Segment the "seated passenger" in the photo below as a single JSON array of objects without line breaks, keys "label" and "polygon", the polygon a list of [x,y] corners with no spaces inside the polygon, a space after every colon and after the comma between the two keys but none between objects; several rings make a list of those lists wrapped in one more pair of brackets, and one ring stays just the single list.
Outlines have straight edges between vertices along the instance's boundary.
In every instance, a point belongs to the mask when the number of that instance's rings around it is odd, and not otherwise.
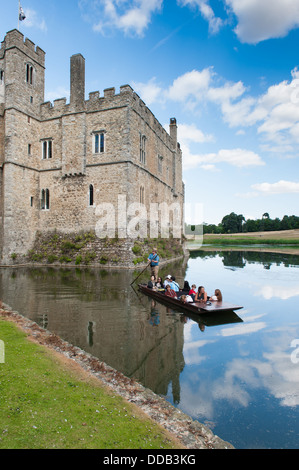
[{"label": "seated passenger", "polygon": [[219,289],[215,289],[215,291],[214,295],[209,298],[209,300],[221,302],[222,300],[222,294],[220,290]]},{"label": "seated passenger", "polygon": [[183,294],[182,296],[181,294],[180,301],[183,303],[193,302],[193,300],[191,296]]},{"label": "seated passenger", "polygon": [[173,289],[172,290],[170,286],[169,283],[166,287],[165,295],[168,296],[175,298],[177,298],[176,293]]},{"label": "seated passenger", "polygon": [[163,282],[161,277],[158,277],[158,279],[156,283],[156,287],[159,289],[163,289]]},{"label": "seated passenger", "polygon": [[167,285],[171,283],[171,275],[167,275],[164,282],[164,287],[165,289]]},{"label": "seated passenger", "polygon": [[155,276],[152,275],[150,280],[147,285],[147,287],[153,289],[155,286]]},{"label": "seated passenger", "polygon": [[184,290],[182,291],[187,293],[185,294],[189,294],[190,288],[189,282],[188,281],[184,281],[184,286],[182,290]]},{"label": "seated passenger", "polygon": [[172,275],[171,280],[170,286],[175,292],[179,292],[179,286],[177,282],[175,281],[175,277],[173,276]]},{"label": "seated passenger", "polygon": [[188,294],[192,297],[193,301],[194,301],[196,293],[196,286],[194,283],[191,287],[191,288]]},{"label": "seated passenger", "polygon": [[195,296],[195,301],[198,302],[198,301],[202,302],[206,302],[207,300],[207,294],[203,286],[199,286],[198,291]]}]

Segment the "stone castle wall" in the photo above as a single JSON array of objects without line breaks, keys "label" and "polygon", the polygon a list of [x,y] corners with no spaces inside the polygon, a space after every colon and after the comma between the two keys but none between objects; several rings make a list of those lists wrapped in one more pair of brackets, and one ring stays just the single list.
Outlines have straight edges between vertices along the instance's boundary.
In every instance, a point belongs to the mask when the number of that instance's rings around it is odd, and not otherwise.
[{"label": "stone castle wall", "polygon": [[[14,29],[6,35],[0,50],[0,70],[4,72],[3,79],[5,91],[1,95],[5,102],[0,104],[0,132],[1,196],[0,203],[2,260],[8,264],[12,253],[24,255],[33,245],[37,232],[62,231],[66,233],[78,233],[83,230],[95,230],[97,219],[96,207],[104,203],[114,204],[116,221],[118,221],[118,198],[125,195],[127,204],[143,202],[149,212],[150,204],[165,202],[170,205],[177,202],[183,207],[184,193],[182,178],[182,155],[176,139],[176,121],[172,118],[169,135],[144,103],[129,85],[122,86],[117,94],[114,88],[105,89],[102,97],[99,92],[89,93],[89,100],[84,99],[85,59],[79,54],[71,57],[71,95],[69,104],[64,98],[44,103],[44,75],[45,53],[29,40],[23,40],[23,35]],[[96,133],[104,133],[104,152],[95,153],[94,140]],[[49,207],[42,207],[42,193],[47,191],[49,195]],[[140,158],[141,137],[145,139],[145,159]],[[51,158],[44,158],[44,145],[51,145]],[[90,204],[90,186],[93,190],[93,200]]]}]

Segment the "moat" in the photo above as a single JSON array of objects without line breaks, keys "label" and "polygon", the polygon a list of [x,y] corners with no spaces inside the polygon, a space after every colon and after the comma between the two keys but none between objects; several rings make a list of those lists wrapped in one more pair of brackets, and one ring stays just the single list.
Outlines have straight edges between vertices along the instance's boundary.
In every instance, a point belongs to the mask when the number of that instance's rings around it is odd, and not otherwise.
[{"label": "moat", "polygon": [[[195,419],[209,426],[213,432],[238,448],[298,448],[299,428],[299,350],[299,313],[298,308],[299,286],[299,256],[279,254],[246,252],[211,252],[195,251],[185,263],[178,261],[160,269],[161,275],[174,274],[180,283],[185,279],[197,285],[204,285],[209,295],[216,288],[220,288],[225,300],[245,306],[235,315],[225,315],[209,319],[202,317],[190,318],[154,302],[129,285],[138,272],[121,270],[34,268],[4,268],[0,270],[0,298],[14,309],[71,343],[85,350],[126,375],[134,378]],[[147,281],[148,277],[145,272],[138,281]]]}]

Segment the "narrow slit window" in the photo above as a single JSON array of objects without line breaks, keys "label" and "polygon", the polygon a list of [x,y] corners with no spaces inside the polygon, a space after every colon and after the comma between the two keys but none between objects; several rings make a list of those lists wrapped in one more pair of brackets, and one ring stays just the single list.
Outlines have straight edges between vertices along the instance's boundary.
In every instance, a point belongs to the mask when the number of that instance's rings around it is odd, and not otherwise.
[{"label": "narrow slit window", "polygon": [[89,187],[89,206],[93,206],[94,202],[94,188],[92,184]]},{"label": "narrow slit window", "polygon": [[144,204],[144,188],[142,185],[140,188],[140,203],[143,204]]},{"label": "narrow slit window", "polygon": [[104,151],[104,133],[101,133],[100,136],[100,153],[103,153]]}]

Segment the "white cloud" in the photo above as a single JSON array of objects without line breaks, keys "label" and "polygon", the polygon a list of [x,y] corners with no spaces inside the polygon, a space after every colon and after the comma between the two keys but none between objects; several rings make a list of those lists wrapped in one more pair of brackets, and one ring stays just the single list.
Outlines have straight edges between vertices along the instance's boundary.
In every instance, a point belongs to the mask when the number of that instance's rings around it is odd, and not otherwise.
[{"label": "white cloud", "polygon": [[234,196],[244,198],[248,199],[256,197],[261,196],[284,194],[295,194],[299,193],[299,182],[293,182],[281,180],[275,183],[262,183],[251,185],[251,188],[254,190],[244,193],[239,193]]},{"label": "white cloud", "polygon": [[45,32],[47,31],[47,26],[45,20],[39,17],[37,12],[31,9],[24,8],[24,12],[26,16],[26,18],[23,22],[23,26],[30,28],[37,28]]},{"label": "white cloud", "polygon": [[173,83],[169,88],[167,92],[168,98],[177,101],[183,102],[192,97],[197,100],[200,100],[204,98],[209,87],[211,82],[212,77],[212,73],[210,68],[206,68],[201,71],[194,70],[176,78]]},{"label": "white cloud", "polygon": [[210,142],[214,140],[214,139],[213,135],[205,135],[201,130],[197,128],[195,124],[187,125],[189,124],[179,124],[178,127],[178,140],[181,142],[192,142],[199,143]]},{"label": "white cloud", "polygon": [[223,24],[223,20],[220,18],[215,16],[215,14],[213,10],[209,4],[209,0],[178,0],[178,4],[180,4],[183,6],[189,6],[193,8],[198,8],[200,12],[204,19],[208,21],[209,26],[209,30],[211,34],[217,33]]},{"label": "white cloud", "polygon": [[[183,153],[183,161],[184,169],[190,169],[194,168],[198,166],[207,165],[214,165],[209,169],[216,169],[218,164],[225,163],[239,168],[253,166],[261,166],[266,164],[262,160],[259,155],[251,151],[243,149],[221,149],[216,153],[202,154],[194,155],[193,153],[192,155],[187,145],[181,145]],[[204,169],[208,169],[207,167]]]},{"label": "white cloud", "polygon": [[293,182],[281,180],[281,181],[274,183],[264,183],[252,185],[252,188],[255,190],[265,194],[280,194],[299,193],[299,182]]},{"label": "white cloud", "polygon": [[241,42],[253,44],[272,38],[277,38],[286,36],[291,30],[299,26],[299,4],[298,0],[226,0],[226,3],[231,9],[238,19],[238,23],[235,29],[237,35]]},{"label": "white cloud", "polygon": [[269,300],[276,297],[282,300],[286,300],[293,297],[299,296],[299,285],[293,286],[282,286],[264,285],[257,291],[255,295],[260,295],[264,297],[265,299]]},{"label": "white cloud", "polygon": [[164,0],[136,0],[129,2],[126,0],[95,0],[91,2],[87,0],[80,0],[79,5],[85,18],[92,22],[94,31],[100,32],[104,34],[108,31],[115,29],[123,31],[125,35],[135,35],[140,37],[143,36],[144,32],[149,25],[153,14],[160,11]]},{"label": "white cloud", "polygon": [[154,77],[146,83],[136,82],[132,82],[132,86],[135,91],[140,95],[142,99],[146,104],[148,106],[149,106],[154,102],[160,101],[160,104],[163,99],[163,92],[162,88],[158,86],[155,82],[156,82],[156,78]]},{"label": "white cloud", "polygon": [[45,101],[53,101],[57,99],[63,98],[63,97],[67,98],[68,101],[70,94],[70,93],[69,89],[67,89],[61,86],[58,86],[56,90],[50,91],[47,92],[45,96]]},{"label": "white cloud", "polygon": [[267,326],[265,322],[256,322],[254,323],[243,323],[236,326],[231,327],[227,328],[221,330],[220,335],[226,337],[231,336],[235,336],[247,334],[254,333],[263,329]]}]

